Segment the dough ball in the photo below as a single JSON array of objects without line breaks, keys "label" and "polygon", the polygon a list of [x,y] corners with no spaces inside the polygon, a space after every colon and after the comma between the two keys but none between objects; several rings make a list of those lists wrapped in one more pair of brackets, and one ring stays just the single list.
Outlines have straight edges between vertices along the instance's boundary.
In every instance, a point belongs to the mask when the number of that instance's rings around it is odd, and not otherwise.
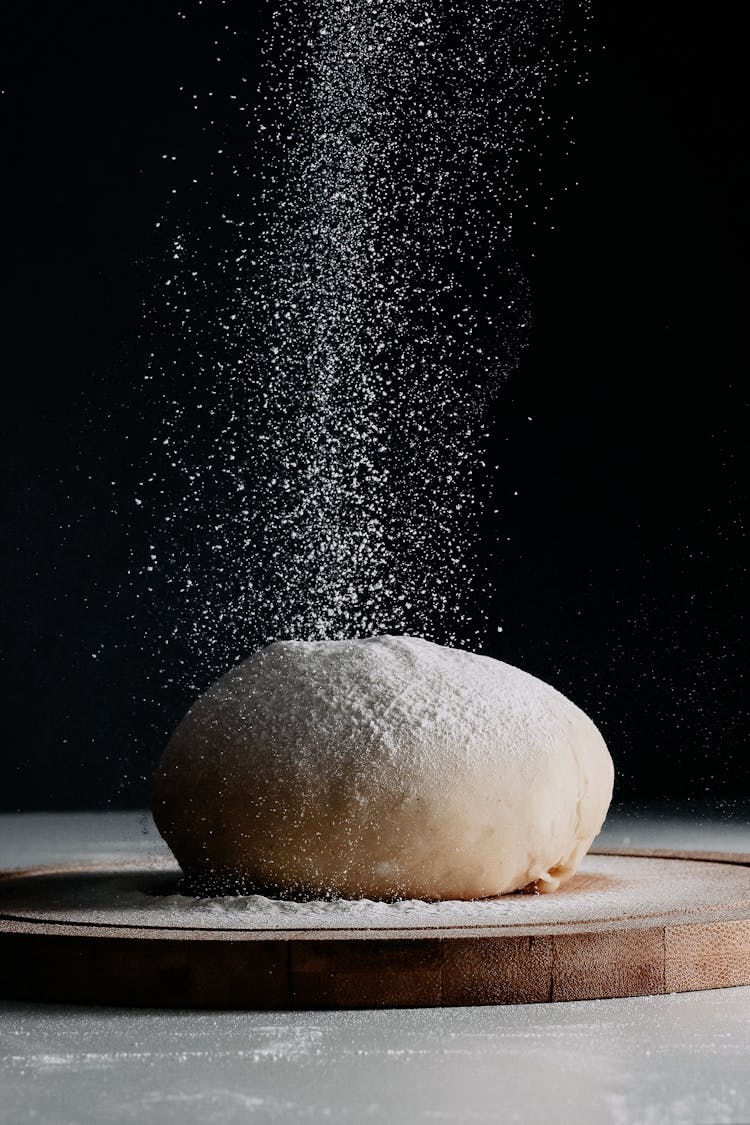
[{"label": "dough ball", "polygon": [[280,895],[442,899],[469,899],[496,895],[533,885],[550,892],[572,876],[603,822],[612,794],[613,764],[601,735],[586,715],[552,687],[506,663],[409,637],[382,636],[350,641],[275,642],[230,671],[197,700],[171,738],[157,772],[154,801],[155,821],[193,887],[204,893],[260,892]]}]

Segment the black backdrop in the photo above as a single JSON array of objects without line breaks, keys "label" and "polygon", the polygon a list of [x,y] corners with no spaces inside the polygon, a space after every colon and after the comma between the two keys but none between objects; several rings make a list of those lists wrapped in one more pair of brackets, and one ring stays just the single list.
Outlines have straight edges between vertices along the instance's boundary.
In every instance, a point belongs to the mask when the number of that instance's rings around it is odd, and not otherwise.
[{"label": "black backdrop", "polygon": [[[545,159],[552,207],[516,233],[533,296],[534,328],[520,368],[497,396],[494,432],[503,523],[487,532],[486,549],[497,580],[503,633],[490,640],[490,651],[552,682],[592,714],[613,750],[620,798],[688,797],[706,801],[750,793],[739,603],[745,572],[739,478],[745,426],[742,316],[747,158],[740,137],[744,123],[743,38],[738,6],[726,0],[695,13],[674,0],[595,0],[589,84],[562,87],[555,96],[575,113],[573,154],[552,143]],[[235,20],[251,59],[256,30],[250,5],[207,2],[191,20],[178,19],[179,4],[7,1],[2,5],[5,220],[3,495],[4,700],[0,803],[5,809],[145,804],[149,774],[167,732],[190,701],[180,689],[155,688],[156,654],[145,652],[129,618],[137,607],[124,581],[133,530],[123,513],[130,505],[153,424],[139,402],[141,306],[157,256],[153,225],[172,184],[162,152],[201,150],[200,122],[186,112],[177,86],[214,81],[205,72],[212,26]]]}]

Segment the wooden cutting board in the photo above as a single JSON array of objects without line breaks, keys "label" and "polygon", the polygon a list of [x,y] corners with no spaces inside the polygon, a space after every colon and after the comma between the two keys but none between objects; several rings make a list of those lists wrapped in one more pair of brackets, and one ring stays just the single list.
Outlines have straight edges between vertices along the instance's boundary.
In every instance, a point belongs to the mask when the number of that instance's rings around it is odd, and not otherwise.
[{"label": "wooden cutting board", "polygon": [[0,873],[0,995],[9,998],[148,1006],[231,1008],[368,1008],[518,1003],[659,994],[750,984],[750,855],[612,851],[589,854],[576,878],[553,895],[509,895],[473,903],[293,903],[258,898],[197,900],[178,895],[177,869],[165,861],[50,867]]}]

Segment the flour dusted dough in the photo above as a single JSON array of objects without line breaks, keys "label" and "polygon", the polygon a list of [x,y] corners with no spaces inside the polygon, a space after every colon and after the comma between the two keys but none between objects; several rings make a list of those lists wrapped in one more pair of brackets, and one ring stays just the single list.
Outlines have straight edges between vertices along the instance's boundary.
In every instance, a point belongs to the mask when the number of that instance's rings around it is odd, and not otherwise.
[{"label": "flour dusted dough", "polygon": [[169,741],[155,778],[154,814],[158,826],[192,884],[204,892],[258,891],[291,895],[384,898],[471,899],[512,891],[535,883],[541,891],[553,891],[573,874],[603,822],[612,794],[613,764],[601,735],[585,714],[552,687],[506,663],[408,637],[384,637],[331,642],[279,642],[259,651],[219,680],[194,704]]}]

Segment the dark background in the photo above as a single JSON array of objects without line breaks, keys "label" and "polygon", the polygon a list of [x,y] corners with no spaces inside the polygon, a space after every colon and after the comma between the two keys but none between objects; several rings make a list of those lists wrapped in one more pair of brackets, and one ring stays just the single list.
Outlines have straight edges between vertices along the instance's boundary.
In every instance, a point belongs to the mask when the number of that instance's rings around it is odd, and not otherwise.
[{"label": "dark background", "polygon": [[[746,659],[739,612],[746,565],[741,525],[740,458],[744,450],[744,288],[747,174],[741,6],[722,0],[695,13],[679,2],[594,0],[588,84],[570,81],[554,92],[563,112],[574,111],[573,150],[553,140],[545,156],[549,206],[517,231],[518,248],[533,294],[534,326],[521,366],[497,396],[495,430],[502,523],[486,534],[504,632],[488,637],[489,651],[552,682],[593,715],[613,751],[620,799],[689,798],[708,804],[750,794],[742,672]],[[190,702],[182,688],[166,688],[156,673],[160,654],[143,649],[135,587],[126,581],[134,532],[130,515],[153,425],[137,391],[145,358],[142,313],[161,256],[154,225],[174,182],[164,151],[201,162],[205,120],[189,111],[177,87],[205,88],[222,81],[220,68],[211,73],[211,36],[233,21],[250,70],[257,47],[252,5],[208,3],[180,20],[180,5],[133,2],[60,3],[6,0],[2,7],[4,212],[3,549],[4,688],[0,806],[11,809],[142,805],[147,801],[148,777],[168,731]]]}]

